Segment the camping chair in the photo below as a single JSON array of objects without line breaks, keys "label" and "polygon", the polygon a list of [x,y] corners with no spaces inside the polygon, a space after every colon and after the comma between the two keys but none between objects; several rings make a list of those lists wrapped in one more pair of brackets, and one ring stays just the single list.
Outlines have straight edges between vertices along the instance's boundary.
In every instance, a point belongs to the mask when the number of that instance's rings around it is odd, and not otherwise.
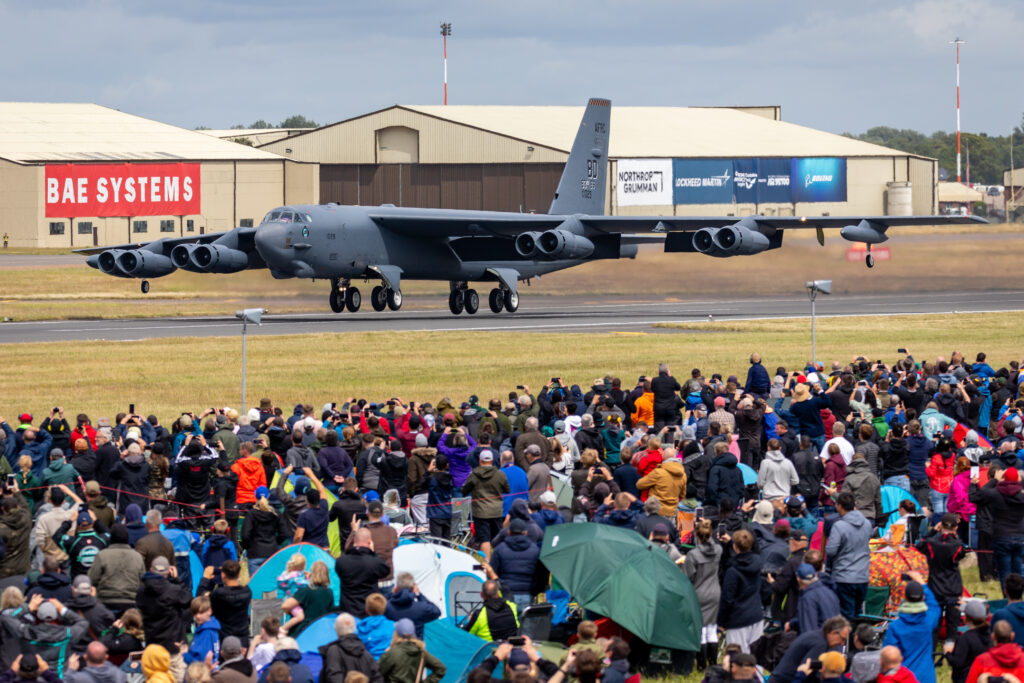
[{"label": "camping chair", "polygon": [[472,537],[472,528],[471,497],[452,498],[452,505],[453,513],[451,530],[452,540],[462,545],[468,544]]},{"label": "camping chair", "polygon": [[680,542],[691,534],[694,528],[695,512],[687,510],[677,510],[676,523]]},{"label": "camping chair", "polygon": [[452,618],[457,626],[461,626],[467,621],[469,617],[482,603],[480,592],[483,582],[477,575],[464,572],[454,572],[447,577],[445,592],[445,598],[448,616]]},{"label": "camping chair", "polygon": [[264,592],[264,597],[259,599],[254,599],[251,601],[250,622],[250,633],[259,633],[263,619],[268,616],[281,617],[281,610],[282,600],[276,598],[276,593],[271,593],[272,598],[267,598]]},{"label": "camping chair", "polygon": [[539,604],[531,605],[524,610],[520,618],[520,634],[528,636],[534,641],[545,641],[549,639],[555,607],[552,603],[541,603]]}]

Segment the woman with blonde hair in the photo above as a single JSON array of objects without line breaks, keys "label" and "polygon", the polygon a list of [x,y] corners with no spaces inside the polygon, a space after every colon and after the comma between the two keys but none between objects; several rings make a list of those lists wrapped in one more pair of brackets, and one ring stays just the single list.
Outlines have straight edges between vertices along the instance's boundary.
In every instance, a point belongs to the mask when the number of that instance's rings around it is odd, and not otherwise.
[{"label": "woman with blonde hair", "polygon": [[443,662],[427,651],[424,643],[416,638],[415,626],[410,619],[404,618],[396,622],[390,648],[381,657],[378,664],[385,683],[421,683],[424,671],[430,669],[430,675],[425,679],[425,683],[439,683],[446,673],[447,669]]},{"label": "woman with blonde hair", "polygon": [[[240,540],[246,554],[250,578],[268,558],[278,551],[281,545],[288,537],[285,521],[269,503],[269,489],[265,486],[258,486],[254,492],[255,502],[252,509],[245,516],[241,531]],[[303,557],[303,571],[305,566]]]},{"label": "woman with blonde hair", "polygon": [[15,478],[19,491],[23,492],[23,497],[26,501],[28,505],[30,513],[34,514],[35,508],[40,502],[45,491],[39,478],[32,473],[33,464],[32,459],[29,455],[21,455],[18,461],[19,472],[15,473]]},{"label": "woman with blonde hair", "polygon": [[288,636],[296,637],[310,624],[334,610],[335,598],[330,585],[330,573],[326,564],[319,560],[313,563],[308,574],[308,585],[298,589],[295,594],[284,601],[282,608],[286,616],[290,616],[279,632],[280,637]]},{"label": "woman with blonde hair", "polygon": [[130,653],[142,650],[144,646],[144,632],[141,612],[135,608],[129,608],[121,615],[120,619],[114,621],[111,628],[104,632],[100,640],[107,648],[109,657],[112,663],[120,666]]},{"label": "woman with blonde hair", "polygon": [[188,667],[185,674],[184,683],[212,683],[212,678],[209,670],[204,662],[192,662]]}]

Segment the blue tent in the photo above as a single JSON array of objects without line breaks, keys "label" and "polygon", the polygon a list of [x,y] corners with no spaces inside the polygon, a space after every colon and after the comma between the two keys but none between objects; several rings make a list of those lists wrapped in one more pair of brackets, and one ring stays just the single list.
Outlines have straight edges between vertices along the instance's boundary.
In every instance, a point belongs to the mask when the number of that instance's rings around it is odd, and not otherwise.
[{"label": "blue tent", "polygon": [[324,561],[328,567],[331,587],[336,605],[340,599],[341,591],[339,578],[334,570],[335,560],[326,550],[309,543],[300,543],[287,546],[268,558],[250,579],[249,586],[255,599],[262,598],[264,593],[276,592],[277,588],[276,578],[285,571],[288,560],[297,552],[302,554],[306,559],[307,572],[315,561]]},{"label": "blue tent", "polygon": [[914,501],[916,509],[919,509],[916,500],[910,493],[903,489],[896,486],[886,485],[882,485],[881,490],[882,507],[884,518],[884,523],[880,528],[880,533],[884,536],[887,532],[890,526],[898,517],[898,511],[900,503],[904,500],[909,500]]},{"label": "blue tent", "polygon": [[201,561],[196,552],[193,550],[189,552],[189,562],[192,585],[192,594],[196,596],[199,584],[203,577],[204,569]]},{"label": "blue tent", "polygon": [[317,653],[320,647],[338,639],[334,626],[338,613],[331,613],[321,617],[304,629],[296,638],[300,651],[306,653]]},{"label": "blue tent", "polygon": [[425,643],[429,652],[437,657],[445,664],[447,671],[441,683],[456,683],[465,679],[469,671],[483,661],[490,652],[492,644],[457,627],[449,619],[440,619],[426,624],[424,629]]}]

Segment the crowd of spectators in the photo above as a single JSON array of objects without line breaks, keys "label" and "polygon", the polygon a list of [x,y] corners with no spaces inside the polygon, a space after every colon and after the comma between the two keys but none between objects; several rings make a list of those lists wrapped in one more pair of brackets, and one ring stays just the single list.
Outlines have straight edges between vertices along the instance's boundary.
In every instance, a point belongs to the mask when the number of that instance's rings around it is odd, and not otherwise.
[{"label": "crowd of spectators", "polygon": [[[402,532],[465,540],[478,552],[487,579],[465,628],[482,638],[503,643],[469,678],[488,681],[500,662],[514,680],[625,679],[639,664],[622,638],[596,639],[593,621],[579,623],[578,642],[560,665],[546,660],[528,639],[519,640],[522,614],[551,584],[539,552],[550,526],[601,523],[637,532],[678,565],[695,589],[702,619],[696,663],[710,682],[759,679],[768,671],[780,683],[807,679],[934,683],[936,642],[952,668],[955,683],[1024,674],[1024,577],[1024,496],[1021,473],[1024,402],[1017,361],[995,371],[980,352],[973,363],[958,354],[922,363],[907,354],[891,365],[863,358],[770,373],[754,353],[744,380],[695,370],[677,379],[665,363],[630,386],[611,374],[582,387],[555,377],[536,393],[523,384],[502,399],[428,402],[359,399],[282,409],[268,398],[249,410],[214,408],[179,413],[166,425],[131,408],[111,419],[80,413],[70,422],[59,405],[38,421],[27,411],[11,423],[3,419],[0,520],[0,679],[11,680],[121,681],[126,673],[155,681],[312,681],[294,638],[318,618],[334,613],[337,640],[322,648],[322,681],[441,681],[446,668],[424,645],[424,625],[441,615],[408,573],[395,572],[391,556]],[[881,635],[863,621],[874,543],[883,551],[912,545],[927,558],[927,572],[906,571],[895,618]],[[249,576],[281,548],[299,542],[330,548],[334,524],[341,547],[333,567],[294,554],[277,580],[281,611],[251,633]],[[992,617],[981,600],[964,600],[960,561],[973,552],[981,580],[998,579],[1008,605]],[[468,499],[473,522],[468,540],[454,510],[459,499]],[[907,492],[898,510],[883,509],[883,485]],[[194,595],[188,558],[194,550],[205,569]],[[571,503],[560,505],[553,483],[571,488]],[[338,604],[330,587],[333,572],[342,587]]]}]

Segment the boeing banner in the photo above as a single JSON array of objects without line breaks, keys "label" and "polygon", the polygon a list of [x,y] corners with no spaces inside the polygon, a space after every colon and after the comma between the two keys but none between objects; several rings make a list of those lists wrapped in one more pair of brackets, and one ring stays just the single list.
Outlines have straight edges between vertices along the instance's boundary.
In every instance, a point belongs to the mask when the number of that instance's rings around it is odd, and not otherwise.
[{"label": "boeing banner", "polygon": [[673,159],[673,204],[710,204],[733,203],[733,183],[734,159],[706,160]]},{"label": "boeing banner", "polygon": [[672,204],[784,204],[814,202],[842,202],[847,200],[846,158],[741,158],[737,159],[621,159],[617,161],[616,196],[618,206],[654,206]]},{"label": "boeing banner", "polygon": [[791,162],[792,202],[845,202],[847,198],[846,173],[846,158],[792,158]]}]

